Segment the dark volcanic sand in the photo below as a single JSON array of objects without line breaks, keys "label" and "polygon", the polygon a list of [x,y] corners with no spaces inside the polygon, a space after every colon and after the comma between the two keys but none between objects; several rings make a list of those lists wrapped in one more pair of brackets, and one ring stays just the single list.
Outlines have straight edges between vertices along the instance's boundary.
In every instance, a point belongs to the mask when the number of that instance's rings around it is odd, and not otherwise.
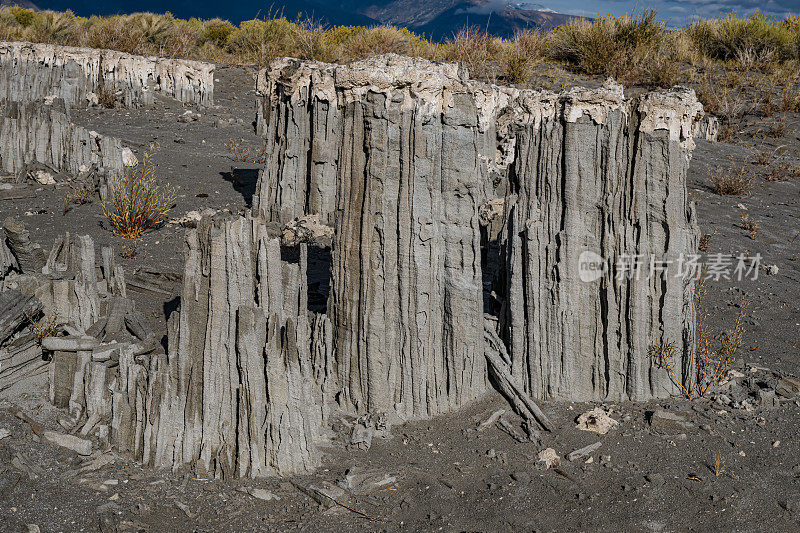
[{"label": "dark volcanic sand", "polygon": [[[342,479],[347,468],[360,468],[396,477],[392,483],[358,496],[352,508],[370,517],[336,506],[327,510],[295,488],[289,479],[218,481],[146,470],[122,459],[94,473],[74,475],[79,458],[71,452],[35,441],[28,427],[9,412],[7,403],[0,399],[0,426],[12,434],[0,442],[0,531],[27,531],[26,524],[36,524],[44,531],[343,531],[754,531],[797,531],[800,527],[800,446],[797,401],[783,400],[779,408],[738,409],[708,400],[609,404],[621,426],[602,436],[574,429],[576,417],[594,405],[549,402],[542,407],[561,429],[538,445],[516,442],[494,426],[478,433],[474,428],[495,410],[508,407],[500,397],[493,395],[458,413],[392,429],[392,439],[375,441],[368,451],[328,449],[323,469],[298,481]],[[786,114],[787,128],[780,139],[763,136],[764,118],[754,116],[732,144],[698,142],[690,169],[689,188],[696,201],[701,230],[711,235],[708,253],[761,253],[763,265],[777,265],[778,273],[770,276],[762,269],[758,280],[708,282],[708,323],[713,330],[731,327],[743,297],[750,301],[744,345],[734,366],[750,378],[744,393],[775,383],[773,371],[800,374],[800,264],[799,190],[797,177],[781,183],[764,180],[767,167],[750,163],[756,152],[798,147],[798,116]],[[151,109],[73,111],[73,120],[101,133],[120,137],[140,153],[153,140],[162,146],[155,159],[159,176],[179,189],[172,218],[206,207],[236,211],[248,209],[254,181],[235,187],[228,177],[232,165],[224,145],[230,138],[243,138],[251,147],[260,144],[250,125],[255,115],[251,71],[218,67],[215,109],[201,110],[200,120],[186,124],[176,121],[185,108],[171,100],[161,100]],[[22,217],[35,240],[47,249],[63,231],[92,235],[97,245],[113,244],[118,254],[124,242],[106,230],[97,204],[78,206],[62,217],[63,188],[40,186],[35,198],[0,202],[0,214]],[[139,243],[135,259],[119,259],[128,273],[141,266],[182,273],[183,228],[168,224]],[[44,380],[21,383],[2,394],[54,429],[61,413],[45,404]],[[731,166],[730,158],[756,176],[752,194],[740,197],[719,196],[710,189],[709,169]],[[560,455],[601,440],[591,463],[562,461],[558,471],[537,469],[537,453],[550,446]],[[684,414],[691,424],[681,431],[659,436],[648,426],[645,413],[659,406]],[[155,327],[163,328],[166,296],[131,292]],[[20,451],[43,471],[33,480],[9,465]],[[281,498],[263,502],[238,489],[264,487]],[[743,211],[761,224],[754,240],[740,224]],[[715,454],[725,465],[718,477],[713,466]]]}]

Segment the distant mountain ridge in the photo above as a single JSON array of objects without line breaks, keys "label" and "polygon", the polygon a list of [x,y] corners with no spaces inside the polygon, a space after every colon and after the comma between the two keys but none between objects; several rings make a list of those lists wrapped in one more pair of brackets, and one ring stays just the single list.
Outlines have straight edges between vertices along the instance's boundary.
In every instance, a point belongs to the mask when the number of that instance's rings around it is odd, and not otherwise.
[{"label": "distant mountain ridge", "polygon": [[[289,19],[300,17],[312,19],[326,25],[350,25],[371,26],[387,24],[408,28],[435,40],[445,40],[452,37],[465,26],[476,27],[490,35],[507,38],[524,29],[547,30],[576,17],[555,12],[540,4],[525,0],[335,0],[327,2],[320,0],[278,0],[268,3],[263,0],[243,0],[222,6],[216,2],[199,2],[195,0],[178,0],[168,4],[154,0],[108,0],[100,4],[94,0],[37,0],[36,5],[42,9],[64,10],[69,9],[82,16],[120,14],[147,11],[159,13],[169,10],[175,17],[186,18],[196,17],[205,19],[217,17],[236,23],[258,17],[262,18],[272,15],[282,15]],[[17,3],[17,0],[0,0],[5,3]],[[18,0],[19,4],[31,4],[26,0]]]}]

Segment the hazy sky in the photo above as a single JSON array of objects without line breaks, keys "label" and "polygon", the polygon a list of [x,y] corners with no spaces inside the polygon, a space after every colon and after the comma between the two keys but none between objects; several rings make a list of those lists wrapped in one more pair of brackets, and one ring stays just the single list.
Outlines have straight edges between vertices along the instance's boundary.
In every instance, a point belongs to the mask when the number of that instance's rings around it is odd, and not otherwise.
[{"label": "hazy sky", "polygon": [[619,15],[629,13],[634,9],[638,12],[651,7],[658,9],[660,17],[668,20],[672,25],[679,26],[685,21],[697,16],[706,17],[714,17],[734,10],[740,14],[749,14],[759,10],[782,18],[791,14],[800,14],[800,0],[643,0],[639,1],[631,0],[545,0],[538,2],[549,8],[559,12],[589,16],[595,16],[599,14],[612,14]]}]

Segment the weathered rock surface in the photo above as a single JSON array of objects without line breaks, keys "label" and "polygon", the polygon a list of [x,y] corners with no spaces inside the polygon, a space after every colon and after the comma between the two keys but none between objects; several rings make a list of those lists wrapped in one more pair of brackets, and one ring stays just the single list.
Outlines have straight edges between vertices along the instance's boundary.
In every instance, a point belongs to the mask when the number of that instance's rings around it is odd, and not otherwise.
[{"label": "weathered rock surface", "polygon": [[[415,154],[399,153],[399,148],[412,145],[414,141],[406,136],[421,127],[423,121],[448,114],[449,128],[460,130],[463,125],[473,138],[471,149],[474,153],[471,169],[481,197],[497,175],[495,157],[495,114],[499,102],[506,100],[515,89],[491,87],[479,98],[473,96],[476,84],[467,79],[466,71],[454,64],[439,63],[389,54],[359,61],[347,66],[280,58],[258,73],[256,88],[259,99],[257,107],[257,130],[266,140],[267,161],[254,200],[254,212],[270,221],[285,224],[298,217],[309,214],[318,215],[323,224],[333,225],[339,182],[349,181],[352,161],[367,157],[375,147],[356,145],[362,128],[372,120],[385,121],[386,132],[375,132],[397,145],[382,157],[407,171],[415,165],[414,157],[436,159],[436,140],[429,138],[417,147]],[[381,116],[385,109],[390,116]]]},{"label": "weathered rock surface", "polygon": [[[704,135],[697,123],[703,112],[692,91],[677,89],[625,100],[621,87],[612,82],[597,90],[576,89],[562,94],[495,87],[473,82],[455,66],[389,55],[341,66],[281,58],[257,77],[259,131],[265,136],[270,157],[258,184],[253,213],[277,223],[310,214],[335,223],[332,293],[329,311],[334,327],[339,376],[353,403],[363,409],[369,395],[362,384],[403,383],[380,391],[385,404],[395,404],[410,380],[395,373],[404,365],[381,358],[382,344],[411,342],[398,352],[410,354],[423,345],[433,347],[432,359],[446,364],[431,372],[471,382],[472,356],[459,352],[458,343],[438,353],[437,320],[443,319],[442,331],[480,331],[480,305],[470,287],[481,278],[479,226],[483,225],[483,244],[495,239],[507,243],[500,271],[505,284],[503,321],[513,375],[532,397],[578,399],[645,399],[674,391],[668,375],[647,357],[649,345],[676,342],[680,378],[693,337],[692,285],[674,274],[678,259],[695,250],[698,232],[684,182],[695,135]],[[652,261],[673,263],[669,273],[616,275],[624,260]],[[585,251],[604,259],[607,270],[590,282],[580,281],[579,261]],[[440,260],[445,267],[428,288],[416,270],[434,273]],[[459,317],[451,317],[445,303],[457,286]],[[441,386],[452,392],[464,387],[439,383],[426,393]],[[482,342],[466,333],[465,344]],[[498,212],[487,218],[487,206]],[[406,322],[406,311],[417,315]]]},{"label": "weathered rock surface", "polygon": [[507,331],[513,374],[527,384],[528,393],[538,398],[580,400],[609,399],[643,400],[675,392],[669,376],[648,355],[650,345],[675,343],[678,380],[686,372],[694,334],[693,283],[679,273],[680,262],[696,251],[699,234],[693,207],[687,196],[686,173],[693,145],[692,126],[703,110],[692,91],[681,89],[652,93],[632,101],[624,99],[621,87],[611,83],[597,90],[575,89],[560,95],[536,92],[522,92],[509,127],[516,143],[511,186],[513,194],[508,208],[507,279]]},{"label": "weathered rock surface", "polygon": [[[673,274],[616,276],[619,264],[629,255],[671,261],[696,250],[698,233],[686,194],[686,169],[702,109],[691,91],[677,89],[626,100],[618,84],[561,93],[500,88],[472,82],[457,66],[387,55],[344,66],[281,59],[258,77],[262,99],[258,122],[270,152],[250,217],[204,216],[187,236],[181,308],[168,319],[168,353],[160,354],[147,327],[125,295],[111,258],[103,254],[103,278],[92,283],[104,304],[79,327],[97,339],[125,328],[140,340],[115,347],[86,345],[67,337],[48,342],[58,363],[52,374],[74,377],[69,387],[51,383],[52,396],[92,427],[109,426],[109,445],[154,467],[187,468],[212,477],[284,475],[312,471],[319,463],[318,443],[335,409],[354,417],[349,445],[366,449],[391,422],[426,418],[456,410],[495,385],[524,418],[529,440],[554,427],[534,398],[640,400],[672,393],[670,378],[648,357],[651,344],[674,343],[679,376],[685,371],[693,336],[692,284]],[[290,241],[315,240],[308,224],[333,227],[329,301],[324,315],[308,311],[307,244],[286,248],[266,230],[293,222]],[[89,271],[66,264],[89,265],[95,255],[79,242],[68,253],[52,251],[47,272]],[[492,269],[503,283],[486,280],[489,242],[503,252]],[[496,291],[497,314],[484,316],[486,284]],[[588,250],[605,262],[587,275],[580,264]],[[590,412],[581,423],[594,432],[599,414]],[[90,278],[87,273],[68,277],[76,283]]]},{"label": "weathered rock surface", "polygon": [[0,41],[0,99],[15,100],[37,100],[55,96],[64,100],[68,106],[84,105],[101,91],[110,91],[120,103],[128,107],[152,104],[153,92],[157,91],[183,102],[206,106],[213,105],[214,65],[196,61],[138,56],[115,51],[80,48],[40,43]]},{"label": "weathered rock surface", "polygon": [[57,171],[65,172],[76,176],[90,168],[95,168],[101,172],[114,172],[123,168],[123,149],[119,139],[101,135],[72,123],[63,101],[57,100],[52,103],[7,101],[0,106],[0,170],[10,174],[25,173],[28,165],[39,163]]},{"label": "weathered rock surface", "polygon": [[337,67],[335,74],[342,147],[339,151],[331,294],[328,306],[334,336],[338,375],[346,400],[359,412],[378,411],[399,415],[402,419],[425,418],[457,409],[486,391],[486,368],[482,345],[483,312],[478,213],[482,180],[477,110],[467,87],[460,83],[455,66],[422,62],[423,73],[390,56],[384,63],[381,58],[356,64],[352,70]]},{"label": "weathered rock surface", "polygon": [[306,247],[302,244],[296,263],[282,261],[279,240],[268,238],[264,223],[248,218],[227,219],[205,220],[187,237],[186,264],[180,313],[170,317],[169,356],[152,359],[147,397],[147,423],[144,435],[144,463],[156,466],[177,468],[187,464],[216,477],[282,475],[310,471],[320,459],[314,445],[322,420],[321,397],[312,375],[311,351],[312,341],[306,307]]}]

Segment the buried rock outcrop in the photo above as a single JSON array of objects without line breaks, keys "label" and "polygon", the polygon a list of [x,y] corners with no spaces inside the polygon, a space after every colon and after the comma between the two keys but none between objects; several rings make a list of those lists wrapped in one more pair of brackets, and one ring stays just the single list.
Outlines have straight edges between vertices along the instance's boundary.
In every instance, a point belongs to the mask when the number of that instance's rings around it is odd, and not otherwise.
[{"label": "buried rock outcrop", "polygon": [[54,97],[62,99],[71,107],[85,105],[92,100],[96,101],[100,92],[105,91],[115,100],[129,107],[152,104],[155,90],[182,102],[205,106],[213,106],[214,64],[196,61],[139,56],[116,51],[73,47],[42,43],[16,42],[1,41],[0,46],[0,99],[29,101]]}]

